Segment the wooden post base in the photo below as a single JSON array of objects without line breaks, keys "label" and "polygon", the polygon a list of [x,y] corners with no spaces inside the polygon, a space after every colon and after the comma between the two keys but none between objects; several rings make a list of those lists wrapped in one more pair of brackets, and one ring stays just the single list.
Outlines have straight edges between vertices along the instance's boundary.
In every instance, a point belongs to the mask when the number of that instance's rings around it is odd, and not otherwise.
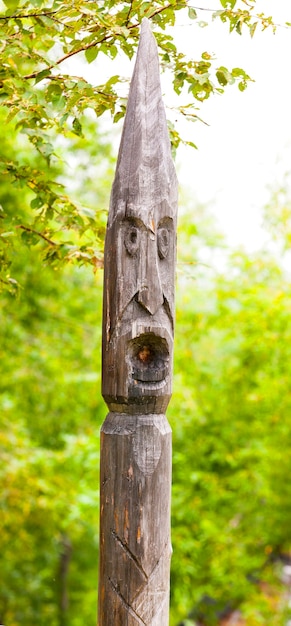
[{"label": "wooden post base", "polygon": [[127,415],[120,413],[109,413],[101,430],[100,557],[99,598],[98,626],[169,626],[169,586],[171,549],[170,534],[171,447],[171,430],[165,415]]}]

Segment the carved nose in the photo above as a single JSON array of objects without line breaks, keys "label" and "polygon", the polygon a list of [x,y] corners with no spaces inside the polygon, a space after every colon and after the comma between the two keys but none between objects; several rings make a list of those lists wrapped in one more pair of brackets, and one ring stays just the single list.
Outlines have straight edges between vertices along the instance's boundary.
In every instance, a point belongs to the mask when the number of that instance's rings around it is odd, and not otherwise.
[{"label": "carved nose", "polygon": [[154,290],[147,286],[143,286],[138,294],[138,300],[139,304],[145,308],[151,315],[154,315],[158,309],[162,306],[163,302],[163,298],[162,294],[161,289],[156,289]]},{"label": "carved nose", "polygon": [[148,247],[147,254],[141,259],[140,274],[141,279],[140,286],[137,297],[139,304],[144,308],[153,316],[162,305],[164,300],[157,263],[156,244],[155,239],[154,241],[150,240],[148,243]]}]

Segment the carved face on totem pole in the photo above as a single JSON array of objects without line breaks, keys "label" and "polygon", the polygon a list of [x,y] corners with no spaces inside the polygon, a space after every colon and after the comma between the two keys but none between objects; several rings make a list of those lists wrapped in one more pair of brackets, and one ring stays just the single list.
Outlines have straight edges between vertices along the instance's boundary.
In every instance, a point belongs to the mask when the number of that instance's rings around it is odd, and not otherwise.
[{"label": "carved face on totem pole", "polygon": [[157,48],[147,20],[144,19],[133,77],[131,83],[126,115],[111,198],[105,246],[104,271],[103,348],[103,374],[102,393],[111,411],[131,413],[164,413],[171,395],[174,319],[174,282],[176,243],[177,182],[171,155],[164,108],[161,94]]}]

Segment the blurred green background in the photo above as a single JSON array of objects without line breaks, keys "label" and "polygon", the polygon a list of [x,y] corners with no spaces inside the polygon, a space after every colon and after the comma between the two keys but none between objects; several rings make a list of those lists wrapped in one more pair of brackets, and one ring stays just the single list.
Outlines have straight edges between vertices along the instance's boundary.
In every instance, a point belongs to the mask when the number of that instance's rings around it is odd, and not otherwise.
[{"label": "blurred green background", "polygon": [[[282,601],[279,560],[290,551],[291,500],[290,463],[291,430],[290,419],[291,332],[290,323],[290,274],[287,261],[291,230],[291,203],[286,176],[286,189],[272,192],[263,216],[273,245],[250,256],[242,250],[229,251],[209,211],[181,191],[178,248],[174,391],[167,415],[173,430],[173,452],[171,625],[175,626],[190,614],[185,624],[194,624],[200,614],[207,625],[217,624],[224,610],[239,608],[248,624],[285,624],[288,614],[287,603]],[[5,626],[84,626],[94,626],[96,619],[98,559],[98,507],[99,429],[107,411],[100,394],[100,358],[102,290],[102,269],[65,263],[59,258],[48,264],[42,258],[48,242],[20,229],[12,248],[4,228],[3,246],[10,259],[9,275],[15,277],[1,295],[1,448],[0,619]],[[98,126],[94,127],[96,177],[88,177],[88,168],[78,165],[78,182],[73,193],[77,202],[85,188],[88,211],[99,210],[98,229],[103,238],[113,165],[109,144],[98,150]],[[13,186],[3,181],[0,192],[0,203],[22,223],[29,223],[30,190],[19,182]],[[31,157],[26,144],[11,134],[1,142],[1,154],[24,161]],[[88,147],[85,139],[74,137],[74,148],[83,164]],[[66,179],[68,166],[64,158],[61,175]]]}]

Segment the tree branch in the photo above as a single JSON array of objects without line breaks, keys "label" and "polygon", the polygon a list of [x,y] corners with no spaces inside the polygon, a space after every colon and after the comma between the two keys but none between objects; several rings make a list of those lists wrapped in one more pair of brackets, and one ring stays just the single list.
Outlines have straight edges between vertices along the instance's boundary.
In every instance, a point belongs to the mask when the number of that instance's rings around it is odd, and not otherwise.
[{"label": "tree branch", "polygon": [[19,228],[23,230],[37,235],[43,239],[48,243],[51,245],[56,246],[57,244],[57,243],[53,241],[38,231],[29,227],[23,226],[25,225],[19,224],[21,225],[17,225],[16,228]]},{"label": "tree branch", "polygon": [[126,27],[127,27],[129,20],[130,16],[133,6],[133,0],[131,0],[130,3],[130,5],[128,13],[126,19]]},{"label": "tree branch", "polygon": [[[81,47],[68,53],[46,68],[46,70],[50,71],[52,69],[57,65],[61,64],[62,63],[68,59],[73,56],[89,49],[96,46],[96,45],[100,44],[109,39],[114,35],[105,35],[102,39],[96,42],[92,42]],[[25,79],[31,79],[36,77],[41,71],[42,70],[37,71],[23,77]]]},{"label": "tree branch", "polygon": [[[234,16],[238,14],[238,11],[234,10],[224,9],[215,9],[203,7],[200,7],[195,5],[189,4],[188,7],[197,10],[201,11],[205,11],[215,13],[224,13],[226,12]],[[250,17],[254,19],[258,20],[264,25],[265,20],[269,19],[263,15],[253,13],[249,13]],[[288,23],[283,24],[279,23],[274,23],[272,20],[268,25],[272,27],[289,29],[290,27]],[[246,1],[245,3],[248,7],[253,8],[253,6],[248,4]]]},{"label": "tree branch", "polygon": [[0,16],[0,20],[5,21],[6,19],[6,21],[10,19],[26,19],[34,17],[34,18],[41,17],[49,17],[58,13],[60,11],[54,10],[56,11],[46,11],[39,13],[22,14],[18,14],[6,16]]},{"label": "tree branch", "polygon": [[[115,36],[112,34],[107,34],[103,38],[96,42],[92,42],[84,45],[79,48],[68,53],[46,68],[47,70],[51,70],[57,65],[62,63],[71,57],[75,55],[85,51],[98,45],[108,40]],[[172,7],[169,3],[167,6],[161,7],[154,12],[148,16],[148,19],[152,19],[156,15]],[[39,74],[41,70],[37,71],[23,77],[25,79],[30,79],[34,78]],[[138,22],[127,27],[129,31],[140,26],[139,22]]]},{"label": "tree branch", "polygon": [[[151,15],[147,16],[145,15],[149,20],[153,18],[156,15],[170,8],[173,8],[173,5],[169,4],[168,5],[161,7],[152,13]],[[187,8],[184,4],[180,6],[184,6],[182,7]],[[176,6],[178,6],[177,4]]]},{"label": "tree branch", "polygon": [[[188,5],[188,8],[192,8],[197,10],[204,11],[213,12],[213,13],[217,11],[217,9],[208,8],[204,7],[200,7],[190,4],[192,5]],[[218,9],[222,11],[224,10],[222,9]]]}]

